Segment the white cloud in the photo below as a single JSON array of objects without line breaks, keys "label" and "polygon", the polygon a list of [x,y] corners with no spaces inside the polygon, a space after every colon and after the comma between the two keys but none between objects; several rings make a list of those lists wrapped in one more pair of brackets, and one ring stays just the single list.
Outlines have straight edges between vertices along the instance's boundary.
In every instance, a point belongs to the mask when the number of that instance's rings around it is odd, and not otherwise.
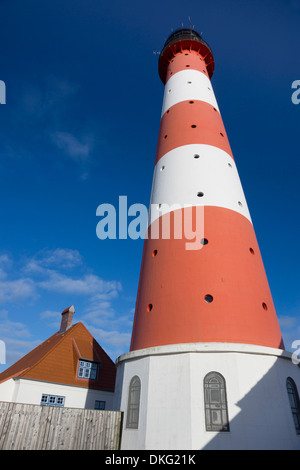
[{"label": "white cloud", "polygon": [[4,338],[5,342],[6,350],[6,362],[7,366],[5,368],[9,365],[14,363],[22,357],[24,356],[24,352],[28,352],[38,346],[41,342],[40,340],[26,341],[22,339],[8,338]]},{"label": "white cloud", "polygon": [[68,156],[72,157],[75,161],[80,162],[85,162],[87,159],[92,149],[92,140],[86,136],[80,139],[76,137],[72,134],[68,132],[57,132],[52,133],[51,137],[53,142],[57,147],[65,152]]},{"label": "white cloud", "polygon": [[99,302],[95,301],[94,297],[93,299],[91,299],[90,303],[85,310],[83,315],[83,319],[86,320],[91,320],[95,322],[97,322],[99,317],[101,318],[101,322],[105,319],[109,319],[114,318],[115,312],[112,306],[110,301],[103,301],[99,300]]},{"label": "white cloud", "polygon": [[40,313],[40,318],[43,319],[57,319],[59,317],[59,313],[62,313],[57,311],[51,310],[46,310]]},{"label": "white cloud", "polygon": [[53,310],[45,310],[40,313],[39,317],[41,321],[54,331],[57,331],[59,328],[61,320],[61,311]]},{"label": "white cloud", "polygon": [[0,320],[7,319],[8,317],[8,312],[9,314],[8,310],[4,309],[3,309],[1,310],[0,311]]},{"label": "white cloud", "polygon": [[53,250],[43,250],[38,253],[26,263],[24,269],[26,272],[37,273],[42,273],[46,274],[50,272],[49,269],[57,268],[62,269],[69,268],[73,268],[82,264],[83,262],[82,256],[80,254],[77,250],[67,249],[58,248]]},{"label": "white cloud", "polygon": [[0,281],[0,302],[4,303],[5,302],[12,302],[17,300],[24,299],[33,298],[36,294],[36,289],[35,284],[33,280],[29,278],[25,278],[23,279],[19,279],[10,281],[8,280],[4,280]]},{"label": "white cloud", "polygon": [[[25,338],[31,337],[32,326],[29,321],[36,324],[35,330],[42,325],[48,329],[44,332],[46,337],[58,330],[61,319],[61,310],[74,303],[75,309],[74,322],[82,321],[109,355],[118,355],[128,350],[130,339],[132,323],[132,305],[126,308],[130,301],[125,301],[125,307],[122,303],[122,316],[117,309],[116,304],[123,287],[118,280],[107,280],[91,272],[78,251],[68,249],[58,248],[54,250],[45,249],[37,253],[29,259],[23,258],[14,263],[9,257],[0,256],[0,265],[10,267],[10,271],[4,271],[6,278],[0,278],[0,339],[11,341],[9,357],[20,357],[30,350],[25,348],[33,342],[26,342]],[[24,338],[24,350],[21,355],[22,343],[16,344],[12,340]],[[28,324],[23,322],[24,318],[28,318]]]},{"label": "white cloud", "polygon": [[[95,308],[104,310],[110,307],[109,301],[117,297],[122,288],[120,282],[113,280],[105,280],[94,274],[84,272],[87,268],[80,253],[76,250],[58,248],[54,250],[44,250],[39,252],[30,259],[23,261],[23,265],[10,274],[15,277],[20,276],[16,279],[7,278],[8,274],[5,270],[1,277],[1,261],[3,265],[8,264],[8,258],[4,256],[0,255],[0,302],[11,301],[33,297],[45,290],[56,293],[61,293],[70,294],[88,298],[89,312]],[[72,268],[74,271],[76,267],[76,275],[72,274]]]},{"label": "white cloud", "polygon": [[76,266],[82,263],[82,257],[77,250],[67,249],[61,249],[59,248],[51,251],[46,249],[40,261],[42,264],[59,266],[63,268],[68,268]]},{"label": "white cloud", "polygon": [[[91,130],[91,125],[87,128],[80,128],[80,135],[77,135],[73,130],[65,129],[66,118],[72,111],[75,100],[82,99],[78,94],[80,87],[76,84],[62,78],[51,75],[44,77],[43,82],[38,86],[35,84],[24,83],[22,87],[19,105],[13,116],[15,122],[38,122],[41,129],[40,134],[36,138],[40,136],[52,144],[79,165],[81,174],[79,177],[85,181],[88,177],[89,173],[86,167],[89,162],[89,158],[94,147],[95,136]],[[28,145],[27,141],[25,147],[15,142],[11,146],[11,141],[5,144],[7,153],[13,158],[17,158],[21,153],[24,158],[24,152]]]},{"label": "white cloud", "polygon": [[[116,317],[116,312],[112,305],[112,301],[117,298],[122,289],[121,283],[114,280],[105,280],[94,274],[89,273],[85,273],[86,267],[82,258],[79,252],[75,250],[61,249],[43,250],[27,261],[23,271],[28,275],[29,273],[34,280],[36,288],[42,297],[43,291],[47,291],[51,293],[64,295],[75,305],[77,300],[83,307],[79,313],[84,321],[88,320],[97,324],[100,320],[107,319],[111,320]],[[39,315],[42,320],[47,320],[48,325],[55,325],[55,314],[57,319],[60,316],[52,310],[46,309]],[[53,321],[49,324],[50,316]],[[76,268],[75,274],[71,271]]]},{"label": "white cloud", "polygon": [[7,254],[3,254],[1,255],[0,256],[0,280],[3,280],[7,278],[7,270],[11,268],[12,264],[13,264],[11,259]]},{"label": "white cloud", "polygon": [[38,283],[38,285],[44,289],[76,295],[96,295],[103,296],[106,298],[110,298],[116,296],[118,291],[120,288],[120,284],[116,281],[106,281],[93,274],[85,275],[80,278],[75,279],[69,276],[53,271],[46,280]]},{"label": "white cloud", "polygon": [[22,338],[27,338],[31,336],[28,328],[24,323],[20,322],[12,321],[7,318],[6,319],[0,320],[0,324],[1,338],[3,340],[10,337],[17,338],[15,337]]},{"label": "white cloud", "polygon": [[291,328],[296,326],[299,319],[298,319],[295,317],[287,315],[288,316],[283,316],[279,317],[279,320],[281,328],[284,329]]},{"label": "white cloud", "polygon": [[118,351],[126,352],[130,342],[131,336],[131,332],[121,332],[118,330],[110,330],[110,331],[99,328],[97,328],[92,325],[88,325],[88,328],[92,335],[96,338],[100,345],[104,344],[102,343],[108,344],[114,349]]},{"label": "white cloud", "polygon": [[9,254],[3,254],[1,255],[0,256],[0,266],[3,267],[10,267],[13,263],[12,259],[7,255]]},{"label": "white cloud", "polygon": [[7,276],[7,275],[6,271],[2,268],[0,266],[0,280],[4,280]]}]

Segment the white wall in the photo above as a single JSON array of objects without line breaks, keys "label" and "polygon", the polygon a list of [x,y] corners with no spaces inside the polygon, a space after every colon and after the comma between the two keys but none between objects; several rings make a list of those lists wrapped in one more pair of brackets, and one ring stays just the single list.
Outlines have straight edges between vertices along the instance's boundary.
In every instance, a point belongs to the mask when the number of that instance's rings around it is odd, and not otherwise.
[{"label": "white wall", "polygon": [[10,379],[0,384],[0,401],[6,401],[10,402],[11,401],[14,389],[14,383],[13,379]]},{"label": "white wall", "polygon": [[[118,360],[116,398],[124,412],[122,443],[122,449],[163,449],[167,450],[198,449],[300,449],[300,435],[296,434],[286,388],[286,378],[290,376],[294,379],[300,393],[300,369],[291,362],[289,354],[276,349],[246,345],[204,343],[200,344],[164,346],[137,351],[121,356]],[[207,432],[205,426],[203,380],[206,374],[212,371],[220,372],[226,380],[227,397],[230,432]],[[138,430],[126,429],[126,417],[129,382],[134,375],[138,375],[141,380],[140,422]]]},{"label": "white wall", "polygon": [[[124,362],[118,367],[118,371],[116,381],[114,403],[114,409],[117,410],[123,411],[127,410],[128,396],[128,391],[131,379],[136,375],[141,379],[141,403],[146,404],[148,400],[149,359],[148,357],[139,359],[138,357],[134,362],[129,361],[125,363]],[[147,406],[144,405],[140,407],[139,424],[139,429],[130,429],[126,428],[127,413],[124,414],[123,423],[124,428],[126,431],[122,439],[126,449],[145,449],[145,439],[146,437],[145,432],[140,432],[140,430],[145,430],[147,423],[147,416],[148,410]]]},{"label": "white wall", "polygon": [[113,393],[109,392],[96,390],[80,387],[57,384],[48,382],[38,381],[21,378],[11,379],[0,384],[0,400],[12,402],[34,404],[40,405],[42,394],[48,394],[62,396],[66,397],[64,407],[79,408],[85,408],[94,409],[95,404],[95,400],[105,401],[106,405],[105,409],[109,410],[113,410]]}]

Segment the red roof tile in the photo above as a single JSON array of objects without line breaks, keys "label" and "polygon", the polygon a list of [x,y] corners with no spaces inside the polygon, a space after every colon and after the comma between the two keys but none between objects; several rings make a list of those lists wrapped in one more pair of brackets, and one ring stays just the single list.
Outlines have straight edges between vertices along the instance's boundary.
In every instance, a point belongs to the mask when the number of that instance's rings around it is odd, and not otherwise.
[{"label": "red roof tile", "polygon": [[[43,381],[85,387],[110,391],[114,391],[116,368],[113,362],[81,322],[78,322],[63,333],[57,332],[10,367],[0,374],[0,383],[14,377],[20,377],[33,379]],[[79,359],[84,359],[87,361],[93,361],[98,363],[98,372],[96,380],[86,379],[78,377],[78,369]]]}]

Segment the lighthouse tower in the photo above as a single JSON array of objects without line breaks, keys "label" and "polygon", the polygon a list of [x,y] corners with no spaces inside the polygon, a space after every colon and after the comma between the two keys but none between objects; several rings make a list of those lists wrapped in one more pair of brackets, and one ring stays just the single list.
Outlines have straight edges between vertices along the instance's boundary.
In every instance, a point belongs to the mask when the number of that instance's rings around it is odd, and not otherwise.
[{"label": "lighthouse tower", "polygon": [[149,225],[144,247],[130,351],[117,359],[116,401],[124,414],[122,449],[300,449],[300,409],[298,391],[300,384],[300,370],[291,360],[291,354],[285,350],[262,259],[236,165],[210,79],[214,71],[214,59],[210,47],[194,29],[182,29],[171,34],[159,55],[159,75],[165,87],[151,195]]}]

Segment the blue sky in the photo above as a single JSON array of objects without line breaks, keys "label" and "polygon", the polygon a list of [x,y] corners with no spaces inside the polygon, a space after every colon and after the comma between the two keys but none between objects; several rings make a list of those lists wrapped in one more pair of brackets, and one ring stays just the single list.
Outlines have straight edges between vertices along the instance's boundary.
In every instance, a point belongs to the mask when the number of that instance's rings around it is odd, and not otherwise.
[{"label": "blue sky", "polygon": [[6,83],[6,105],[0,105],[0,339],[6,343],[6,365],[0,366],[1,371],[59,329],[61,311],[73,303],[75,307],[74,321],[82,321],[113,359],[128,351],[143,247],[143,240],[99,240],[96,235],[96,208],[104,202],[118,206],[119,195],[127,195],[128,205],[139,203],[148,205],[162,105],[163,87],[157,72],[158,55],[154,52],[160,50],[172,30],[189,25],[188,17],[211,47],[215,58],[215,72],[212,83],[237,165],[257,236],[287,349],[293,340],[300,339],[299,250],[299,140],[300,106],[292,103],[292,82],[300,78],[300,0],[260,0],[164,1],[42,0],[0,0],[0,36],[1,52],[0,79]]}]

